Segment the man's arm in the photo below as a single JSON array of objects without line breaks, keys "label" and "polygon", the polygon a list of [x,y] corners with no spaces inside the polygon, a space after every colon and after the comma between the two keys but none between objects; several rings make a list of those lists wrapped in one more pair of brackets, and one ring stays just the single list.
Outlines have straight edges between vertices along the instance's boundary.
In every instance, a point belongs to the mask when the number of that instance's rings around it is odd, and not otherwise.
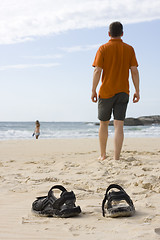
[{"label": "man's arm", "polygon": [[93,77],[92,92],[91,98],[93,102],[97,102],[97,94],[96,89],[100,80],[100,79],[102,68],[98,67],[95,67],[94,70]]},{"label": "man's arm", "polygon": [[133,103],[134,103],[138,102],[140,98],[139,87],[139,74],[138,70],[136,66],[132,66],[131,69],[131,74],[133,83],[135,88],[135,92],[133,96]]}]

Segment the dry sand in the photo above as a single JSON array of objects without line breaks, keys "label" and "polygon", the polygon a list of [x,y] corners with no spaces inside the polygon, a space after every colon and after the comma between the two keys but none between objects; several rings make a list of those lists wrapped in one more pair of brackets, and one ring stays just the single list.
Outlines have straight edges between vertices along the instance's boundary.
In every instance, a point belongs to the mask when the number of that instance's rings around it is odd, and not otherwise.
[{"label": "dry sand", "polygon": [[[138,139],[125,139],[121,158],[118,162],[113,160],[113,139],[109,139],[108,146],[108,158],[103,161],[98,161],[99,153],[99,146],[98,139],[42,140],[24,140],[0,141],[0,187],[1,191],[0,198],[0,239],[21,240],[50,240],[48,239],[56,240],[60,239],[67,240],[80,240],[84,239],[101,240],[105,239],[116,240],[130,240],[143,239],[148,240],[155,239],[160,239],[160,138],[150,139],[152,138]],[[77,198],[76,204],[81,206],[82,213],[79,217],[63,219],[40,217],[33,215],[31,211],[31,205],[37,196],[46,195],[49,189],[56,184],[62,184],[68,191],[73,190]],[[133,200],[136,210],[135,216],[114,219],[110,218],[102,217],[101,209],[101,205],[106,189],[111,183],[118,183],[123,187]]]}]

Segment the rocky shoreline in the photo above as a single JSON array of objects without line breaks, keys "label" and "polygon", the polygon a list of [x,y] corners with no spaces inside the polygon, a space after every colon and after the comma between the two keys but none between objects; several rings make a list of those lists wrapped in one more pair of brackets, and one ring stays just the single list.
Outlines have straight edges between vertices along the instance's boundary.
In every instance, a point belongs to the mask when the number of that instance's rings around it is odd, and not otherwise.
[{"label": "rocky shoreline", "polygon": [[[160,115],[154,115],[152,116],[143,116],[136,118],[126,118],[124,122],[124,125],[127,126],[143,126],[155,124],[160,124]],[[113,125],[113,120],[112,122],[111,120],[109,125],[113,126],[111,125]],[[96,123],[96,125],[99,125],[99,123]]]}]

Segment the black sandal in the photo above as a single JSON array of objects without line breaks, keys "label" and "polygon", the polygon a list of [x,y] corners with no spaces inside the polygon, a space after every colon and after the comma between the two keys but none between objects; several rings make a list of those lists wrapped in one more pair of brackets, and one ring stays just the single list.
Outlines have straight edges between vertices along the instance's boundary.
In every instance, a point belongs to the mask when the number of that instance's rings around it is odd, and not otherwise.
[{"label": "black sandal", "polygon": [[[48,196],[37,197],[37,198],[32,204],[32,211],[37,214],[42,216],[53,217],[59,217],[63,218],[72,217],[77,215],[81,213],[81,209],[80,207],[75,205],[76,199],[75,194],[72,192],[74,191],[68,192],[63,186],[59,185],[55,185],[49,190],[48,195]],[[52,190],[54,189],[58,189],[62,191],[60,198],[57,199],[54,195]]]},{"label": "black sandal", "polygon": [[[112,184],[107,188],[106,192],[105,197],[102,203],[102,213],[105,218],[105,211],[104,207],[105,207],[106,200],[108,200],[106,206],[109,218],[110,217],[125,217],[132,216],[135,212],[135,208],[132,201],[129,196],[122,187],[116,184]],[[119,190],[120,191],[114,191],[108,192],[113,188],[115,188]],[[122,205],[122,201],[123,203],[125,200],[125,204]]]}]

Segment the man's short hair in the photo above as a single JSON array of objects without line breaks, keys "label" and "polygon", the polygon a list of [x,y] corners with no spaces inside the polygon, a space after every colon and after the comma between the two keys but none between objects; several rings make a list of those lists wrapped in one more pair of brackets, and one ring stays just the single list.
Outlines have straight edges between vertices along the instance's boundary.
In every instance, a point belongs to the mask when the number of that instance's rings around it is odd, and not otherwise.
[{"label": "man's short hair", "polygon": [[120,37],[123,33],[123,25],[119,22],[114,22],[109,25],[109,30],[111,37]]}]

